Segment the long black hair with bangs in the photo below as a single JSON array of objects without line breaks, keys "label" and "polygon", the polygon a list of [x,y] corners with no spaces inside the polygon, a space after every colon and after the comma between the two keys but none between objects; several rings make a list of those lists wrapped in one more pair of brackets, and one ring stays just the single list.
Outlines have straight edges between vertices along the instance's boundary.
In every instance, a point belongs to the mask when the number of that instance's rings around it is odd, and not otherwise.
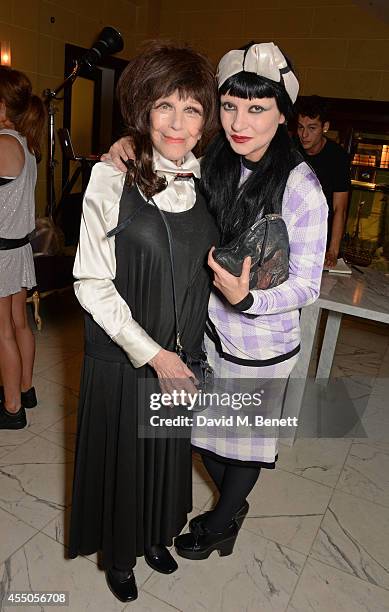
[{"label": "long black hair with bangs", "polygon": [[[242,158],[233,151],[223,131],[219,133],[209,146],[202,160],[202,169],[201,188],[209,203],[209,208],[216,218],[221,234],[221,245],[226,244],[249,228],[259,216],[272,213],[281,213],[283,195],[290,171],[303,160],[290,137],[285,123],[279,125],[276,133],[261,160],[255,164],[253,170],[247,179],[240,185],[242,169]],[[218,91],[220,95],[228,94],[232,96],[245,99],[264,98],[275,98],[278,109],[285,117],[286,121],[292,116],[293,105],[283,85],[249,72],[242,71],[226,80]]]}]

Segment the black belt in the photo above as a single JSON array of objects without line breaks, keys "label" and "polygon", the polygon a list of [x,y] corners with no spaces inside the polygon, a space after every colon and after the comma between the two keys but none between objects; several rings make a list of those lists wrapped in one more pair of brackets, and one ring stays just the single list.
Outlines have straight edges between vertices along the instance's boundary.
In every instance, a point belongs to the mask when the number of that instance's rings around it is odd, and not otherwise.
[{"label": "black belt", "polygon": [[285,361],[298,354],[300,350],[300,344],[290,351],[281,355],[276,356],[272,358],[257,360],[245,359],[233,356],[223,351],[220,339],[216,329],[212,322],[208,317],[206,324],[205,332],[209,339],[214,342],[216,350],[220,357],[226,360],[226,361],[240,365],[251,367],[261,367],[275,365],[284,361]]},{"label": "black belt", "polygon": [[25,237],[21,238],[12,239],[0,238],[0,250],[9,250],[19,248],[26,245],[30,242],[29,238],[29,234],[28,233]]}]

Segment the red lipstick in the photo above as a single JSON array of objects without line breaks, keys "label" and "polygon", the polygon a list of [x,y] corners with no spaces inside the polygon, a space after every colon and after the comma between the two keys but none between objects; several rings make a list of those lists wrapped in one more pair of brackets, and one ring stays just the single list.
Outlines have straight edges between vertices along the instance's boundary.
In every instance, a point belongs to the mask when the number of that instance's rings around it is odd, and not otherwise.
[{"label": "red lipstick", "polygon": [[248,137],[233,135],[231,135],[231,139],[235,142],[239,144],[242,144],[247,142],[252,139],[250,138],[252,137]]}]

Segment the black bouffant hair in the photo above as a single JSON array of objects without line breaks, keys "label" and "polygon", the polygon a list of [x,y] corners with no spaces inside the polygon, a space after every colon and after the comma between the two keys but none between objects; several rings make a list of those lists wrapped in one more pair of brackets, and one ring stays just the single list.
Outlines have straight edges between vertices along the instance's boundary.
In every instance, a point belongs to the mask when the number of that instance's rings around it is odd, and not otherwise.
[{"label": "black bouffant hair", "polygon": [[[283,196],[289,173],[302,159],[288,133],[286,123],[279,125],[275,135],[263,156],[244,183],[240,186],[242,163],[241,157],[233,151],[223,131],[218,134],[208,148],[202,162],[202,172],[201,187],[209,203],[210,209],[217,221],[221,234],[221,245],[226,244],[249,228],[259,216],[272,213],[281,213]],[[264,98],[275,98],[278,109],[285,117],[286,121],[292,117],[293,105],[282,83],[277,83],[272,80],[243,71],[234,75],[225,81],[219,90],[220,95],[226,94],[243,99]]]}]

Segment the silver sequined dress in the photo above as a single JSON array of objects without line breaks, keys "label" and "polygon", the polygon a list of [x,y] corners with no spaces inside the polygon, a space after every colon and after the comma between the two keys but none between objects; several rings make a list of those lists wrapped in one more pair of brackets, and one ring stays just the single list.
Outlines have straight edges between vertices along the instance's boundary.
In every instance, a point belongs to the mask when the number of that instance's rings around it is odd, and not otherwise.
[{"label": "silver sequined dress", "polygon": [[[24,149],[25,162],[21,173],[12,181],[0,187],[0,237],[8,239],[22,238],[34,230],[35,226],[35,209],[34,194],[37,175],[36,161],[34,156],[28,149],[26,139],[14,130],[0,129],[0,135],[7,134],[16,138]],[[0,250],[0,298],[19,292],[23,287],[31,288],[36,285],[33,257],[31,245],[29,244],[18,248],[7,250]]]}]

